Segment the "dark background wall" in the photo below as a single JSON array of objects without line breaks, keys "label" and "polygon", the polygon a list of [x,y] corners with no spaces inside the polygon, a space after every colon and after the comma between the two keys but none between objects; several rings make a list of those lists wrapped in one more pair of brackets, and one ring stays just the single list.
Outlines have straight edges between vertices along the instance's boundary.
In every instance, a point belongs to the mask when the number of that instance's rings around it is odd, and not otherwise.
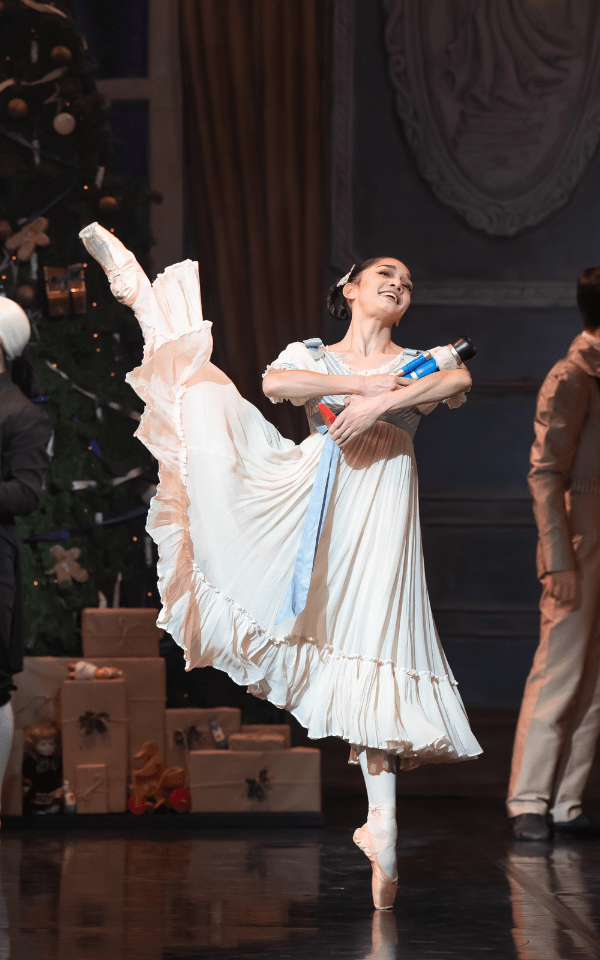
[{"label": "dark background wall", "polygon": [[[415,301],[397,333],[397,341],[407,346],[427,348],[468,334],[480,350],[470,367],[475,383],[467,404],[456,412],[441,408],[421,422],[415,443],[419,469],[423,531],[429,587],[438,629],[468,706],[513,706],[518,704],[535,645],[539,588],[535,573],[536,533],[526,481],[537,387],[553,363],[563,355],[582,325],[574,300],[576,279],[581,269],[600,260],[600,156],[597,152],[567,205],[538,226],[513,237],[494,237],[470,228],[465,220],[438,200],[418,170],[398,117],[384,40],[385,14],[383,0],[358,0],[345,6],[344,16],[354,16],[351,193],[351,236],[346,237],[346,250],[355,259],[392,254],[407,262],[415,283]],[[514,305],[506,309],[452,304],[418,305],[419,282],[434,280],[497,281],[509,287],[521,281],[564,281],[573,286],[573,305],[557,308]],[[333,70],[348,71],[346,40],[333,51]],[[352,264],[343,261],[327,272],[330,280]],[[339,339],[340,331],[329,322],[325,340]],[[339,232],[340,211],[332,222],[332,233]],[[343,75],[332,91],[343,89]],[[345,247],[338,236],[337,249]]]},{"label": "dark background wall", "polygon": [[[493,237],[469,227],[465,220],[438,200],[419,172],[398,116],[384,39],[385,0],[321,0],[331,35],[325,68],[329,73],[329,121],[324,147],[325,221],[329,221],[330,251],[323,259],[323,291],[358,259],[391,253],[409,264],[415,283],[415,301],[397,333],[402,345],[426,347],[450,341],[465,333],[473,338],[480,352],[471,365],[475,385],[466,405],[456,412],[441,408],[422,421],[416,440],[420,479],[423,534],[430,591],[440,634],[468,706],[516,707],[537,639],[539,586],[535,574],[536,534],[526,482],[536,391],[549,368],[563,354],[581,326],[574,299],[575,283],[581,268],[600,261],[600,154],[596,153],[566,205],[537,226],[512,237]],[[99,78],[145,76],[148,71],[148,3],[144,0],[115,0],[101,5],[79,0],[75,3],[99,64]],[[112,122],[127,174],[143,175],[148,151],[147,110],[143,100],[113,101]],[[420,298],[420,284],[443,281],[496,282],[511,304],[508,308]],[[536,282],[538,291],[562,282],[573,295],[554,307],[550,295],[540,307],[512,293],[522,284]],[[326,342],[336,342],[343,332],[323,315],[306,319],[306,336],[322,334]],[[192,230],[187,229],[185,256],[197,257]],[[274,356],[284,344],[273,344]]]}]

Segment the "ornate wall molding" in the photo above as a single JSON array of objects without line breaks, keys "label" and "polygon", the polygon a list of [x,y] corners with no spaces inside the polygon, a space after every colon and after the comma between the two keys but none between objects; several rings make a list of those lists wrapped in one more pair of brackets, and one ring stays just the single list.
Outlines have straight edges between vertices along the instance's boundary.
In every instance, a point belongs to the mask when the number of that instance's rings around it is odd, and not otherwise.
[{"label": "ornate wall molding", "polygon": [[567,202],[597,148],[600,137],[600,4],[595,0],[556,0],[550,5],[527,0],[456,0],[452,5],[445,0],[384,0],[387,16],[385,39],[398,112],[419,168],[438,198],[465,218],[472,227],[494,235],[511,236],[542,221]]},{"label": "ornate wall molding", "polygon": [[567,308],[576,307],[576,281],[519,281],[505,280],[501,281],[483,280],[430,280],[420,281],[416,277],[413,305],[434,306],[455,306],[494,307],[499,309],[548,308]]}]

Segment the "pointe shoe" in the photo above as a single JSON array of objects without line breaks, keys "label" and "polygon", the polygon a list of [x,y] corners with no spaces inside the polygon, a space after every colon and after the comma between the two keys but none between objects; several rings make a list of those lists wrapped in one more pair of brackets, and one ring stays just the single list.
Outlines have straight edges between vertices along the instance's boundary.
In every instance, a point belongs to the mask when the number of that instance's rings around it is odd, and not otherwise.
[{"label": "pointe shoe", "polygon": [[378,910],[391,910],[396,896],[398,879],[397,872],[394,879],[390,878],[379,865],[376,854],[388,844],[385,838],[373,838],[366,822],[362,827],[358,828],[354,833],[353,840],[372,862],[372,891],[374,907]]},{"label": "pointe shoe", "polygon": [[132,253],[125,248],[121,241],[95,221],[81,230],[79,235],[89,253],[96,259],[107,275],[112,292],[116,299],[134,309],[136,313],[140,310],[143,312],[151,292],[151,285],[148,278],[137,262]]}]

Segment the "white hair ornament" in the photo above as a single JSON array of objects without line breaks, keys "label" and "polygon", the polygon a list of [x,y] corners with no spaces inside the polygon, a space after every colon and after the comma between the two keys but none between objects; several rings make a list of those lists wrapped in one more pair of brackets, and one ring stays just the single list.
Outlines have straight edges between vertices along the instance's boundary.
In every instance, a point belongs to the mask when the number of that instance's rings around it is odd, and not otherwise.
[{"label": "white hair ornament", "polygon": [[349,280],[351,274],[354,269],[355,265],[354,263],[349,271],[339,280],[336,286],[339,287],[343,287]]}]

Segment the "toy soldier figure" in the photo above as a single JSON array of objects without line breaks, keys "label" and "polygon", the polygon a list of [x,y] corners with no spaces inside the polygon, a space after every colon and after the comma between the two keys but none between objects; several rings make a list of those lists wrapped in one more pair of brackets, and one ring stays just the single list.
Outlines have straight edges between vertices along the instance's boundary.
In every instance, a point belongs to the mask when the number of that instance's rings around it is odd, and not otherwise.
[{"label": "toy soldier figure", "polygon": [[556,363],[546,378],[538,395],[529,481],[539,535],[538,574],[542,584],[540,641],[527,682],[517,727],[507,805],[515,840],[545,840],[553,833],[581,837],[600,837],[600,822],[582,810],[582,795],[591,767],[600,726],[600,266],[585,270],[578,280],[577,301],[586,329],[572,342],[566,358]]}]

